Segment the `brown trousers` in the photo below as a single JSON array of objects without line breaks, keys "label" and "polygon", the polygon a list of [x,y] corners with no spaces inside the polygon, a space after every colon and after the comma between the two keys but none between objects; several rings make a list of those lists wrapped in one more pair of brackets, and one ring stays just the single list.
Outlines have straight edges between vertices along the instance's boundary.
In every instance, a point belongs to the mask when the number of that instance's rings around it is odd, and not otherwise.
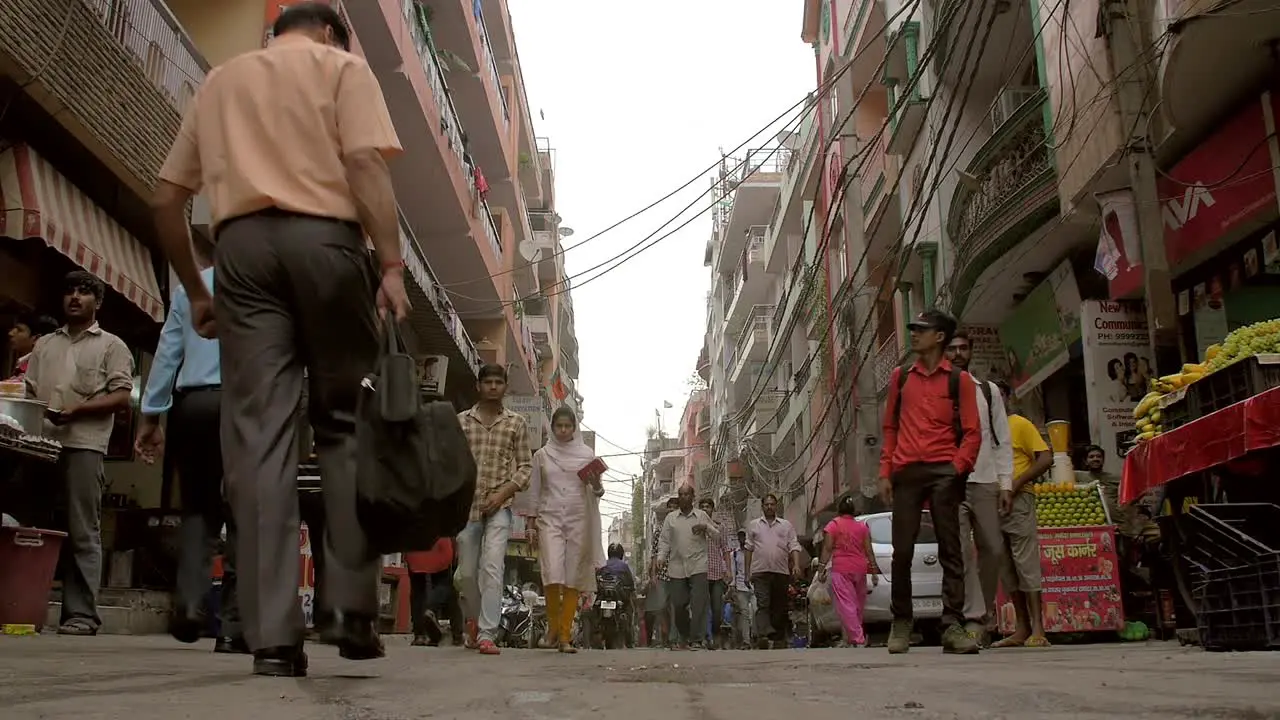
[{"label": "brown trousers", "polygon": [[300,644],[304,633],[299,597],[299,530],[297,425],[295,421],[307,372],[309,414],[319,458],[325,515],[324,552],[326,560],[321,608],[376,616],[379,558],[371,557],[355,512],[355,411],[360,381],[373,366],[378,348],[375,311],[376,274],[357,226],[328,219],[272,213],[232,219],[219,229],[215,253],[215,299],[221,349],[222,385],[221,435],[227,493],[238,528],[238,590],[245,637],[252,650]]}]

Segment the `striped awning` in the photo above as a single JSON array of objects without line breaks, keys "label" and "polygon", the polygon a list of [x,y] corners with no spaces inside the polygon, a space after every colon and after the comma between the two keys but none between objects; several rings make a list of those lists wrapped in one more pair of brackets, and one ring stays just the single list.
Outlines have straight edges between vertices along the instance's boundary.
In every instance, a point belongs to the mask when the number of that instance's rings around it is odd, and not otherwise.
[{"label": "striped awning", "polygon": [[157,321],[164,320],[164,307],[149,251],[140,241],[129,233],[47,161],[26,145],[17,145],[0,153],[0,237],[41,240],[105,282]]}]

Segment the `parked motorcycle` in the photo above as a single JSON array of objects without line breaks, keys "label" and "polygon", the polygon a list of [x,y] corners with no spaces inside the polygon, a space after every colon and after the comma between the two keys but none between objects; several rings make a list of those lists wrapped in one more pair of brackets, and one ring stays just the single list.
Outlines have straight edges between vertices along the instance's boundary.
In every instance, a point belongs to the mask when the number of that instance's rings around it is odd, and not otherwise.
[{"label": "parked motorcycle", "polygon": [[500,620],[495,644],[506,647],[535,648],[539,639],[545,633],[547,625],[545,598],[532,590],[524,590],[514,585],[505,586],[501,603]]}]

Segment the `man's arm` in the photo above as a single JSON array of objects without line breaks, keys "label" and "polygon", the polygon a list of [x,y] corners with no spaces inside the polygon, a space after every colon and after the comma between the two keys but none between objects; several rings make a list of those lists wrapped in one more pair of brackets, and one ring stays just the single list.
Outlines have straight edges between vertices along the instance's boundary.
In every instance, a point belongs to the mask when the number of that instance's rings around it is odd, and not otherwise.
[{"label": "man's arm", "polygon": [[1052,462],[1052,454],[1047,450],[1039,450],[1035,452],[1033,463],[1028,467],[1029,468],[1013,480],[1013,493],[1020,491],[1027,484],[1037,479],[1050,469]]},{"label": "man's arm", "polygon": [[514,451],[516,466],[511,482],[515,485],[516,491],[521,491],[529,489],[533,466],[533,458],[529,440],[527,424],[523,416],[517,415],[516,437],[514,439]]},{"label": "man's arm", "polygon": [[793,567],[799,570],[802,547],[798,541],[798,536],[793,524],[788,521],[783,521],[787,523],[787,545]]},{"label": "man's arm", "polygon": [[162,328],[155,355],[153,359],[141,402],[141,411],[144,416],[158,416],[168,412],[172,404],[172,396],[179,368],[183,358],[183,335],[189,309],[185,293],[181,287],[174,291],[170,311]]},{"label": "man's arm", "polygon": [[893,466],[892,460],[896,447],[898,427],[895,421],[895,409],[900,400],[899,387],[900,383],[899,378],[902,369],[898,368],[891,373],[886,401],[882,419],[882,426],[881,453],[879,469],[879,477],[885,479],[892,478]]},{"label": "man's arm", "polygon": [[191,104],[183,120],[168,156],[158,174],[158,180],[151,202],[159,242],[162,251],[173,267],[175,273],[191,298],[208,298],[210,293],[201,276],[194,256],[185,209],[191,197],[202,188],[202,163],[197,142],[197,111],[199,94]]},{"label": "man's arm", "polygon": [[1012,441],[1006,409],[1001,391],[997,388],[992,388],[992,404],[990,416],[993,422],[992,433],[998,444],[995,450],[996,473],[1000,489],[1007,491],[1012,491],[1013,456],[1012,451]]},{"label": "man's arm", "polygon": [[398,217],[390,172],[385,160],[401,153],[402,147],[392,124],[381,89],[369,66],[362,60],[354,59],[345,65],[338,82],[335,106],[341,157],[362,227],[372,241],[382,272],[401,272],[403,259],[400,250]]},{"label": "man's arm", "polygon": [[711,543],[720,541],[721,533],[717,525],[706,513],[701,513],[705,519],[704,523],[707,527],[707,535],[709,547]]},{"label": "man's arm", "polygon": [[25,387],[29,396],[33,398],[38,398],[40,389],[39,382],[40,370],[41,364],[40,359],[42,346],[46,338],[42,337],[37,340],[28,360],[27,370],[23,378]]},{"label": "man's arm", "polygon": [[959,475],[970,473],[975,467],[977,458],[982,446],[981,422],[978,411],[977,398],[978,389],[968,373],[962,372],[959,390],[959,405],[962,436],[961,442],[955,454],[954,466]]}]

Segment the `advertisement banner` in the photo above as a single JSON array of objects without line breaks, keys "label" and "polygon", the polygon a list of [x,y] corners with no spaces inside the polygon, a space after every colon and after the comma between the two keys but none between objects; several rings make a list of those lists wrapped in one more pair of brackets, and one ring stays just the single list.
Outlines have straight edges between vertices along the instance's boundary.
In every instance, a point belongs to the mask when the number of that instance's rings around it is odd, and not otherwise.
[{"label": "advertisement banner", "polygon": [[[1124,617],[1120,592],[1119,569],[1115,547],[1115,529],[1110,525],[1070,528],[1043,528],[1038,531],[1041,558],[1043,617],[1045,631],[1049,633],[1068,633],[1098,631],[1117,631],[1124,628]],[[1013,633],[1015,625],[1015,609],[1002,587],[997,597],[999,628],[1003,634]]]},{"label": "advertisement banner", "polygon": [[1002,343],[1009,373],[1009,384],[1020,397],[1067,364],[1070,347],[1081,339],[1079,312],[1081,304],[1078,286],[1070,262],[1064,261],[1028,294],[999,328],[999,337]]},{"label": "advertisement banner", "polygon": [[[544,444],[544,429],[548,422],[541,397],[537,395],[506,395],[504,403],[506,408],[523,416],[527,422],[530,448],[535,451]],[[513,512],[518,515],[537,515],[537,509],[534,505],[534,499],[538,494],[539,475],[535,467],[532,483],[528,491],[517,493],[513,502]],[[513,528],[513,537],[524,538],[520,528]]]},{"label": "advertisement banner", "polygon": [[965,325],[961,328],[969,334],[972,353],[972,357],[969,371],[977,379],[991,381],[1009,380],[1009,362],[1001,342],[998,325]]},{"label": "advertisement banner", "polygon": [[[1168,267],[1176,272],[1183,263],[1194,264],[1195,257],[1225,235],[1276,214],[1276,177],[1273,172],[1265,106],[1274,103],[1269,92],[1249,104],[1167,172],[1157,177],[1157,195],[1160,200]],[[1141,291],[1143,283],[1142,259],[1131,250],[1118,260],[1116,272],[1109,276],[1111,298],[1127,296]]]},{"label": "advertisement banner", "polygon": [[1082,343],[1091,441],[1104,449],[1107,453],[1105,471],[1119,474],[1124,463],[1118,436],[1134,427],[1133,409],[1147,392],[1154,373],[1154,365],[1150,357],[1148,324],[1146,319],[1144,303],[1140,301],[1088,301],[1083,304],[1081,316],[1084,333]]}]

